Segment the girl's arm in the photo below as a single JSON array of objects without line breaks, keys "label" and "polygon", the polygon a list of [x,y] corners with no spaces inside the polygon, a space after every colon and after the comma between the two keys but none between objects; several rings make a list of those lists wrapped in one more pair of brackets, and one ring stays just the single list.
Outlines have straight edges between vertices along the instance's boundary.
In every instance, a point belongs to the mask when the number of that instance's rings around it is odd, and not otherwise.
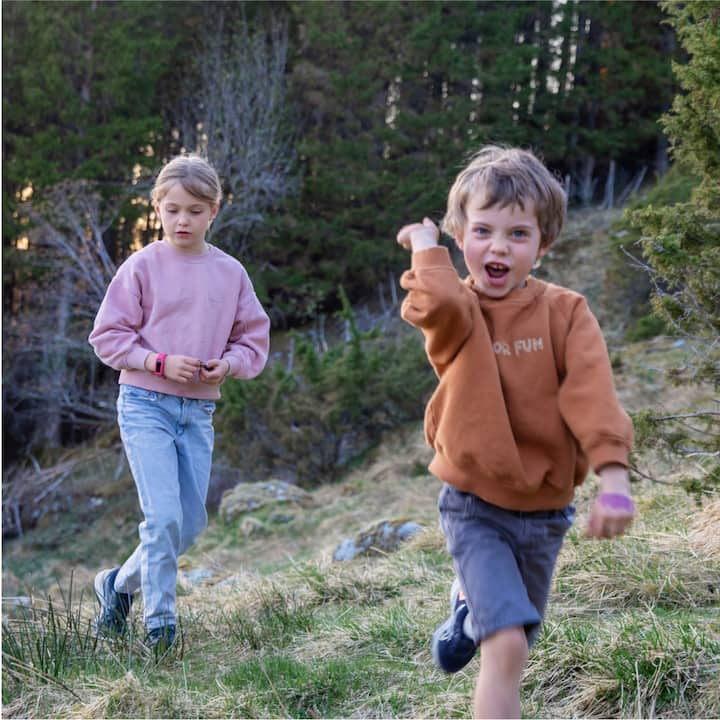
[{"label": "girl's arm", "polygon": [[142,321],[143,313],[141,303],[142,290],[136,274],[129,268],[129,264],[125,263],[118,270],[110,284],[96,316],[93,329],[88,339],[98,357],[107,365],[116,370],[131,369],[143,370],[150,348],[143,345],[139,331]]},{"label": "girl's arm", "polygon": [[[219,366],[224,373],[227,362],[227,374],[235,378],[250,379],[257,376],[264,369],[269,353],[269,342],[270,320],[261,305],[248,278],[238,301],[235,319],[225,350],[220,359],[221,363],[208,362],[207,366],[211,368],[210,373],[217,374]],[[201,372],[201,379],[209,374],[204,368]]]}]

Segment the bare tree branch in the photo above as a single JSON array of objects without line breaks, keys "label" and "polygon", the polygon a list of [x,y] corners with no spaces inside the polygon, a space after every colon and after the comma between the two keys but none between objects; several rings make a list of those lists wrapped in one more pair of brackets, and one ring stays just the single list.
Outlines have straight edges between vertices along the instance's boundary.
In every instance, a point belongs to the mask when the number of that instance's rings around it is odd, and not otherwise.
[{"label": "bare tree branch", "polygon": [[12,384],[11,402],[19,416],[17,422],[29,422],[34,428],[28,439],[30,445],[35,437],[52,446],[60,443],[61,424],[68,421],[75,425],[98,425],[113,421],[114,411],[107,397],[109,389],[97,390],[94,386],[96,360],[87,342],[93,319],[116,269],[116,264],[108,249],[107,232],[116,221],[122,205],[137,188],[127,184],[105,194],[98,184],[83,180],[66,180],[34,196],[20,207],[21,216],[27,224],[34,266],[40,271],[37,281],[26,286],[26,295],[5,334],[6,348],[14,362],[5,369],[5,379]]},{"label": "bare tree branch", "polygon": [[295,191],[298,182],[293,170],[294,157],[292,139],[286,125],[285,72],[288,39],[286,23],[274,19],[269,30],[250,30],[245,18],[229,18],[222,4],[206,3],[207,25],[213,29],[207,32],[205,51],[198,59],[198,76],[188,81],[183,94],[193,102],[181,103],[181,111],[176,114],[175,121],[185,148],[206,156],[217,170],[225,185],[225,200],[210,230],[209,237],[215,238],[228,250],[241,254],[248,248],[252,230],[265,221],[268,211],[283,197]]}]

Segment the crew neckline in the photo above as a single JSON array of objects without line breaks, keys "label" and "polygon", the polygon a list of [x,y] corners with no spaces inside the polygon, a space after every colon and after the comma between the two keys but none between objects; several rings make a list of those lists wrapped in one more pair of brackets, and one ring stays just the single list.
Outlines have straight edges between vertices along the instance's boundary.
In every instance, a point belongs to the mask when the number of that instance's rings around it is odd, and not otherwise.
[{"label": "crew neckline", "polygon": [[529,275],[525,286],[521,288],[517,288],[507,295],[501,298],[493,298],[486,295],[479,291],[475,286],[475,282],[472,275],[468,275],[465,280],[465,284],[472,290],[482,305],[500,306],[502,304],[513,304],[511,305],[525,304],[538,296],[544,292],[546,284],[542,281]]},{"label": "crew neckline", "polygon": [[199,254],[182,252],[176,248],[168,241],[164,237],[160,240],[158,241],[164,249],[165,247],[167,252],[171,253],[173,257],[184,262],[195,264],[205,262],[215,251],[215,247],[206,241],[207,248],[204,252]]}]

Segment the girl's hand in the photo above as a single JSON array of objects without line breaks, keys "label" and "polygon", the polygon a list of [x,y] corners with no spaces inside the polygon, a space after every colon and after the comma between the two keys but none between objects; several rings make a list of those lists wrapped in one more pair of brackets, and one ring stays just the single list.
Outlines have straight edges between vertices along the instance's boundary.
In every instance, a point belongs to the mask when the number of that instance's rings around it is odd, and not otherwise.
[{"label": "girl's hand", "polygon": [[627,469],[620,465],[610,465],[600,469],[598,474],[600,478],[601,490],[596,499],[592,508],[586,531],[587,536],[595,538],[610,538],[622,535],[632,522],[635,515],[635,508],[630,495],[629,482]]},{"label": "girl's hand", "polygon": [[223,359],[213,359],[208,361],[200,367],[199,378],[202,382],[212,385],[217,385],[223,382],[225,378],[230,371],[230,365],[228,361]]},{"label": "girl's hand", "polygon": [[414,252],[418,252],[422,250],[437,246],[439,241],[439,230],[433,221],[426,217],[421,223],[414,223],[406,225],[400,229],[397,235],[397,242],[405,249]]},{"label": "girl's hand", "polygon": [[187,356],[175,355],[168,355],[165,360],[164,371],[165,378],[184,384],[190,382],[195,374],[200,368],[202,364],[199,359]]}]

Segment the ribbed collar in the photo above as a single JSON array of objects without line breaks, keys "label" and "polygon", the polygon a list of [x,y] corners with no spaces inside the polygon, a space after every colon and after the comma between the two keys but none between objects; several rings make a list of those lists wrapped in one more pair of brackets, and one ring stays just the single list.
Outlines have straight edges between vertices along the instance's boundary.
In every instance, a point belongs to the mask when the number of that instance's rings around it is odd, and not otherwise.
[{"label": "ribbed collar", "polygon": [[176,249],[173,245],[164,239],[156,241],[159,247],[160,252],[164,254],[168,254],[172,257],[173,261],[194,264],[199,264],[207,262],[217,251],[215,247],[208,243],[206,252],[199,254],[186,253]]},{"label": "ribbed collar", "polygon": [[474,292],[482,307],[492,307],[497,308],[501,305],[521,306],[529,303],[546,291],[548,284],[529,275],[525,287],[516,289],[506,296],[502,298],[491,298],[481,293],[475,286],[474,278],[469,274],[463,282]]}]

